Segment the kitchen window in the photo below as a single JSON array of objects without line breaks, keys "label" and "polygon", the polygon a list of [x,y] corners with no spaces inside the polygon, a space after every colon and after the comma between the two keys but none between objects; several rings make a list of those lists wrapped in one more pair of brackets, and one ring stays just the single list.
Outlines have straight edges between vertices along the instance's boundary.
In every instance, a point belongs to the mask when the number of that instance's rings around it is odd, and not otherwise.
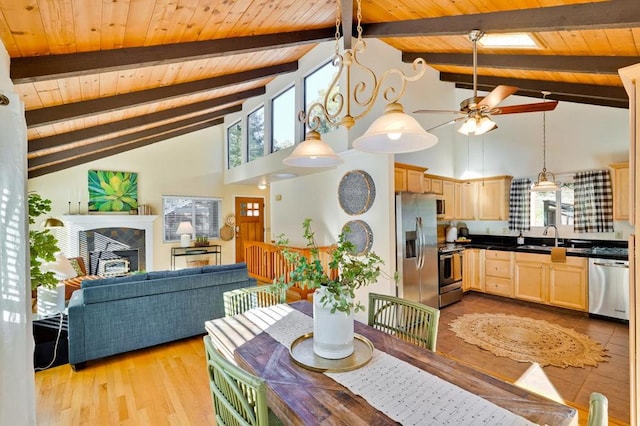
[{"label": "kitchen window", "polygon": [[531,192],[531,211],[530,222],[532,227],[544,227],[549,225],[564,226],[570,226],[573,230],[574,206],[574,184],[571,178],[568,177],[562,181],[556,180],[560,187],[559,191],[551,192]]}]

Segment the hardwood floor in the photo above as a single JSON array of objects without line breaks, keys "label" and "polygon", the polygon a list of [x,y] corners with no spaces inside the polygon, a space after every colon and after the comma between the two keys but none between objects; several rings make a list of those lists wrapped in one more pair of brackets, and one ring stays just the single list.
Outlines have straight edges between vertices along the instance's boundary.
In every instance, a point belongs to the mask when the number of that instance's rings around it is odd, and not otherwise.
[{"label": "hardwood floor", "polygon": [[[493,375],[512,382],[516,381],[531,365],[496,356],[474,345],[466,343],[455,335],[449,328],[449,323],[459,316],[468,313],[502,313],[545,320],[587,335],[599,342],[607,349],[609,357],[607,362],[602,362],[596,367],[588,366],[584,368],[569,367],[565,368],[550,366],[541,369],[566,403],[587,409],[591,392],[597,391],[607,396],[609,403],[609,415],[618,423],[629,423],[630,398],[629,393],[629,352],[628,325],[604,320],[590,318],[582,314],[556,310],[547,307],[476,293],[470,293],[465,295],[462,301],[442,309],[440,318],[437,351],[468,363]],[[581,424],[587,420],[581,418]]]},{"label": "hardwood floor", "polygon": [[[196,337],[168,344],[89,362],[84,370],[74,373],[67,364],[36,373],[36,401],[38,425],[214,425],[215,420],[208,387],[202,338]],[[449,322],[461,314],[476,312],[499,312],[547,320],[589,335],[604,344],[612,358],[596,367],[572,368],[543,367],[543,371],[553,384],[560,395],[569,403],[586,408],[591,391],[598,391],[609,397],[609,415],[618,420],[609,424],[629,422],[628,326],[622,324],[592,319],[579,315],[556,311],[508,300],[472,293],[465,296],[463,300],[442,310],[438,338],[438,351],[510,381],[516,381],[530,365],[498,357],[463,341],[449,330]],[[579,422],[586,425],[586,418],[583,411]]]}]

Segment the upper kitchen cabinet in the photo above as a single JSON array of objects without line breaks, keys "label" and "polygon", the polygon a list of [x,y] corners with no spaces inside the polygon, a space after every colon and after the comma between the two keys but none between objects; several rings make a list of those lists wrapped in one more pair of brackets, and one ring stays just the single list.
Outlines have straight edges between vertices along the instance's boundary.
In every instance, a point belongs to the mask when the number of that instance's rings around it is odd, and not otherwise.
[{"label": "upper kitchen cabinet", "polygon": [[475,220],[476,216],[477,182],[461,182],[455,184],[455,219],[462,220]]},{"label": "upper kitchen cabinet", "polygon": [[423,187],[424,172],[428,169],[427,168],[399,163],[395,163],[394,174],[394,182],[395,192],[403,192],[407,191],[409,192],[420,193],[424,192]]},{"label": "upper kitchen cabinet", "polygon": [[457,184],[451,181],[445,180],[442,183],[442,197],[444,200],[444,214],[442,219],[447,220],[451,220],[456,219],[456,210],[455,189],[455,185]]},{"label": "upper kitchen cabinet", "polygon": [[613,219],[616,221],[629,221],[630,215],[630,185],[629,162],[624,162],[620,163],[609,164],[612,169],[613,191]]},{"label": "upper kitchen cabinet", "polygon": [[501,221],[508,220],[509,210],[509,193],[511,180],[511,176],[499,176],[476,181],[477,189],[477,220],[492,220]]}]

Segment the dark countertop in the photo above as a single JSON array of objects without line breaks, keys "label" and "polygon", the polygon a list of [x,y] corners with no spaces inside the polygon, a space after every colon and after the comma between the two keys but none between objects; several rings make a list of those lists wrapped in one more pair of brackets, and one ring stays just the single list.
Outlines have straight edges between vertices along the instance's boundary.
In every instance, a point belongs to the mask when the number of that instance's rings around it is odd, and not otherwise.
[{"label": "dark countertop", "polygon": [[[516,237],[502,236],[478,235],[471,235],[467,238],[472,242],[460,245],[465,248],[474,248],[490,250],[511,251],[529,253],[550,254],[551,249],[554,245],[554,238],[540,238],[526,237],[524,245],[518,245]],[[598,240],[568,239],[559,239],[559,247],[567,248],[567,256],[621,260],[628,260],[628,254],[627,249],[628,245],[626,241]]]}]

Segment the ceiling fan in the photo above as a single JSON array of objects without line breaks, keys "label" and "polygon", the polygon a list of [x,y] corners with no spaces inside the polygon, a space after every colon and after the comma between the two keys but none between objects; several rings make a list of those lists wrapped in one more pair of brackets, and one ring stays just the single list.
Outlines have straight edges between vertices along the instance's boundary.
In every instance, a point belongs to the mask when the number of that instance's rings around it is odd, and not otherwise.
[{"label": "ceiling fan", "polygon": [[489,116],[531,112],[536,112],[554,110],[559,101],[553,101],[500,107],[496,106],[519,89],[513,86],[500,85],[495,88],[485,97],[478,97],[477,92],[477,42],[484,36],[484,32],[477,30],[472,30],[468,36],[473,44],[473,97],[463,100],[460,105],[460,110],[417,110],[413,113],[453,113],[461,116],[431,128],[428,131],[461,121],[465,121],[458,131],[467,135],[471,134],[480,135],[497,128],[497,124]]}]

